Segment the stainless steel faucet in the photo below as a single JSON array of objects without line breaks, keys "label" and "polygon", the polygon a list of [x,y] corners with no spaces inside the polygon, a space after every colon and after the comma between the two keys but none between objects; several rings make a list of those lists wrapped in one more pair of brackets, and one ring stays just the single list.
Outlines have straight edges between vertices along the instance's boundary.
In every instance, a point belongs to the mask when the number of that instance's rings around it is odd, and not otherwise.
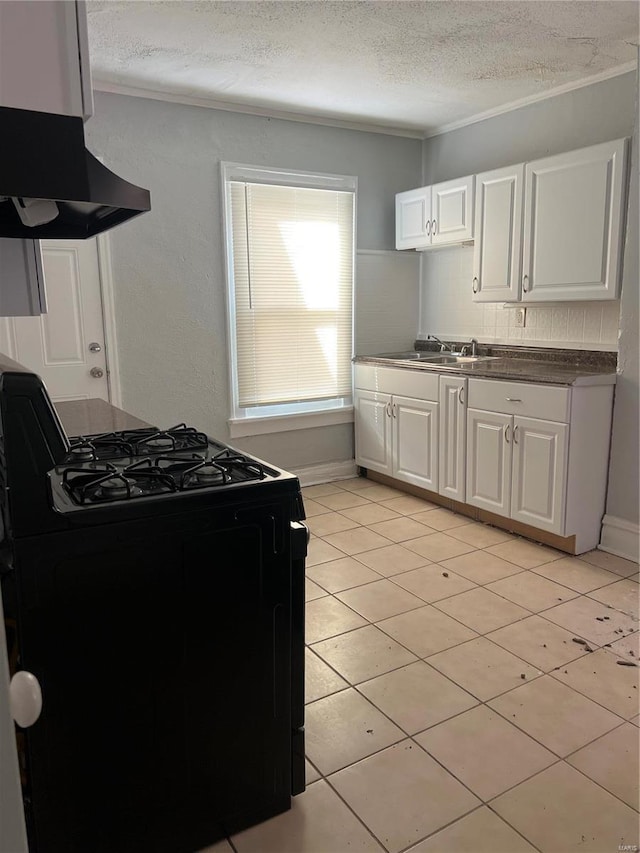
[{"label": "stainless steel faucet", "polygon": [[468,345],[463,346],[461,351],[463,355],[469,354],[473,357],[477,357],[478,353],[477,352],[478,340],[472,337],[470,344],[470,354]]},{"label": "stainless steel faucet", "polygon": [[433,335],[428,335],[427,338],[429,340],[433,340],[439,344],[440,344],[441,352],[446,352],[444,351],[448,350],[453,353],[453,346],[449,344],[446,344],[440,340],[440,339]]}]

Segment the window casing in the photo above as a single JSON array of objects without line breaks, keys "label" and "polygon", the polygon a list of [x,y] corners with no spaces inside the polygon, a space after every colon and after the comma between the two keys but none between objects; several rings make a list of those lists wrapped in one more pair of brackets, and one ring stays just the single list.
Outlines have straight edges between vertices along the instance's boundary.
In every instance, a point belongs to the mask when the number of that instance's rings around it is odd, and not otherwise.
[{"label": "window casing", "polygon": [[233,409],[230,423],[233,436],[265,431],[258,424],[268,418],[268,431],[352,420],[353,295],[355,239],[355,178],[255,168],[236,164],[222,164],[228,292],[228,321]]}]

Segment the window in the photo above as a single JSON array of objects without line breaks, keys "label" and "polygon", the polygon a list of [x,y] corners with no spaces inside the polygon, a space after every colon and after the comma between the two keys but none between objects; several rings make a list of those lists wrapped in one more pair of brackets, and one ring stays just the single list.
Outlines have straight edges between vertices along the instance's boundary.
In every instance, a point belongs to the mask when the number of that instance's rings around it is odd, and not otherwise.
[{"label": "window", "polygon": [[260,169],[223,163],[228,286],[229,335],[233,405],[231,432],[233,436],[352,420],[353,285],[354,269],[355,178]]}]

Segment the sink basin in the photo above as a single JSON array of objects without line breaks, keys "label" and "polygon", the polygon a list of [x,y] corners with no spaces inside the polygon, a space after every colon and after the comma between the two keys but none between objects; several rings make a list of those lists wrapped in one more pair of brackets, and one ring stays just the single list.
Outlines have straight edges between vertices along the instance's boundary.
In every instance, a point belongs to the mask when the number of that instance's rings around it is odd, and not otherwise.
[{"label": "sink basin", "polygon": [[396,360],[421,360],[425,354],[417,351],[405,351],[407,352],[384,353],[378,355],[375,357]]},{"label": "sink basin", "polygon": [[493,360],[498,357],[486,356],[473,356],[446,354],[438,354],[434,355],[422,354],[418,354],[421,361],[427,361],[432,364],[448,365],[463,364],[469,364],[479,362]]}]

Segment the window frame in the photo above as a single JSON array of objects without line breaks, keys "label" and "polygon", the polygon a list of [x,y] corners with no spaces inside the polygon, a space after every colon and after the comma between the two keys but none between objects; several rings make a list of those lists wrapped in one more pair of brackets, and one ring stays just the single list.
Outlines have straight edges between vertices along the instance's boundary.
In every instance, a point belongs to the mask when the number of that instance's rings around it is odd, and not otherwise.
[{"label": "window frame", "polygon": [[238,383],[235,296],[231,218],[230,183],[234,181],[351,192],[353,196],[353,224],[351,322],[351,357],[353,358],[355,342],[355,286],[357,231],[357,176],[351,176],[256,166],[221,161],[222,219],[226,288],[227,352],[229,364],[229,381],[231,414],[228,420],[231,437],[255,435],[353,422],[353,384],[351,396],[329,400],[244,408],[238,406]]}]

